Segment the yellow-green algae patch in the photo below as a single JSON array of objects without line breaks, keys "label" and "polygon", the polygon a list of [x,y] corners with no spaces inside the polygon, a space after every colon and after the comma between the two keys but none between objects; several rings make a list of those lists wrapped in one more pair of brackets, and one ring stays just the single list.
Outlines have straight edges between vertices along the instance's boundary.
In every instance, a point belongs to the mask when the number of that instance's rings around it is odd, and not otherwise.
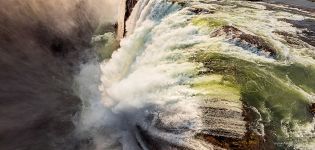
[{"label": "yellow-green algae patch", "polygon": [[229,76],[225,76],[217,74],[213,74],[215,75],[209,75],[200,77],[195,79],[192,84],[192,88],[197,90],[207,97],[207,98],[214,99],[222,99],[234,101],[240,100],[240,87],[236,84],[235,83],[233,77]]},{"label": "yellow-green algae patch", "polygon": [[221,19],[209,17],[197,17],[193,19],[192,22],[193,25],[198,26],[212,28],[216,28],[221,27],[229,24],[225,21]]},{"label": "yellow-green algae patch", "polygon": [[[220,76],[231,76],[235,78],[235,83],[231,82],[235,85],[239,85],[241,100],[250,106],[253,106],[259,110],[263,118],[262,118],[267,128],[271,128],[279,137],[285,137],[285,134],[282,130],[282,126],[285,125],[293,129],[297,123],[304,123],[312,121],[312,116],[308,109],[310,102],[307,96],[299,90],[298,86],[293,83],[287,82],[287,77],[282,74],[279,74],[279,69],[276,64],[271,63],[269,64],[260,64],[224,54],[207,52],[199,52],[191,59],[203,64],[207,71],[199,72],[204,76],[213,76],[211,75]],[[218,76],[216,80],[211,80],[203,84],[197,84],[195,87],[208,90],[216,90],[216,88],[222,88],[231,93],[235,92],[228,86],[219,82],[220,78]],[[225,94],[218,94],[218,96],[227,97]],[[235,100],[234,94],[231,94]],[[302,69],[306,71],[306,68]],[[218,92],[223,92],[224,90]]]}]

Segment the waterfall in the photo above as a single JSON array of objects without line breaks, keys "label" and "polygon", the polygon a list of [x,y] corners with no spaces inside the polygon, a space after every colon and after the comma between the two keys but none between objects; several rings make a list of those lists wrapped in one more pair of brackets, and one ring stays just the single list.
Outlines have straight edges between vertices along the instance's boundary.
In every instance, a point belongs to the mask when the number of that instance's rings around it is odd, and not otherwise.
[{"label": "waterfall", "polygon": [[[86,110],[84,118],[84,127],[88,126],[105,128],[102,134],[107,135],[115,134],[110,144],[120,141],[121,145],[123,149],[140,149],[138,142],[143,150],[145,146],[145,141],[139,137],[137,127],[154,137],[162,141],[164,140],[178,146],[190,147],[196,149],[198,144],[194,143],[189,144],[188,139],[192,140],[194,133],[183,131],[189,129],[198,130],[202,123],[200,119],[200,112],[197,108],[197,103],[198,98],[194,97],[195,91],[189,88],[187,84],[194,71],[199,66],[192,63],[175,61],[185,57],[175,47],[181,47],[201,41],[203,37],[194,37],[197,32],[197,28],[191,26],[172,31],[169,27],[171,24],[161,21],[166,17],[179,10],[180,6],[162,1],[156,0],[157,1],[144,2],[140,17],[131,19],[137,19],[138,26],[132,35],[121,41],[121,48],[114,53],[109,61],[100,63],[99,69],[93,65],[85,66],[88,70],[83,69],[78,79],[84,85],[90,85],[90,87],[82,88],[79,93],[89,93],[87,97],[81,96],[88,101],[90,109]],[[183,129],[182,134],[175,134],[163,133],[162,129],[158,129],[157,124],[162,123],[173,128]],[[161,47],[157,45],[167,37],[161,33],[170,31],[169,36],[182,37],[168,43]],[[100,71],[100,81],[97,81],[98,77],[89,73],[96,73]],[[212,146],[198,146],[202,149],[208,149]],[[177,16],[173,16],[173,19],[181,19]],[[193,41],[189,40],[192,37],[196,39]],[[91,70],[93,66],[97,71]],[[97,78],[90,79],[93,75]],[[152,59],[147,56],[154,56]]]},{"label": "waterfall", "polygon": [[[178,149],[183,148],[201,150],[223,148],[218,145],[212,144],[196,137],[200,134],[239,140],[244,139],[249,130],[260,136],[265,137],[270,130],[277,135],[275,139],[290,145],[304,148],[311,147],[315,136],[312,116],[308,111],[308,107],[314,100],[315,85],[313,80],[315,73],[314,46],[297,38],[302,30],[283,20],[301,21],[307,19],[315,19],[312,15],[303,15],[287,12],[268,10],[266,3],[258,3],[231,1],[214,2],[194,1],[185,1],[186,5],[182,6],[177,3],[163,0],[139,0],[126,24],[127,35],[120,43],[121,47],[112,54],[111,58],[100,63],[94,62],[82,65],[82,69],[76,78],[76,91],[83,101],[82,116],[77,128],[81,135],[92,137],[96,149],[120,149],[127,150],[150,149]],[[246,114],[244,106],[252,111],[259,117],[249,123],[245,121]],[[285,32],[291,34],[297,45],[290,44],[280,33]]]}]

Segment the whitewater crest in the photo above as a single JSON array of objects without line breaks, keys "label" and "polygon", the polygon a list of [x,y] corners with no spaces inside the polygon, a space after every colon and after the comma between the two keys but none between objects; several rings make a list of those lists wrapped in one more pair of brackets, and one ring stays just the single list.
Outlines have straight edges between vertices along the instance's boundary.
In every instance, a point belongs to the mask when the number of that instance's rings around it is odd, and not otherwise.
[{"label": "whitewater crest", "polygon": [[[95,149],[121,149],[125,150],[156,149],[193,149],[198,150],[240,148],[256,148],[262,145],[249,140],[247,136],[262,138],[261,142],[272,139],[282,144],[273,143],[275,147],[291,146],[304,149],[311,148],[315,136],[313,118],[307,107],[314,101],[315,84],[312,80],[315,76],[314,46],[305,39],[301,39],[301,34],[307,30],[291,25],[288,20],[301,21],[306,19],[313,20],[315,16],[290,12],[268,10],[269,4],[233,1],[182,1],[178,2],[161,0],[139,0],[136,5],[126,24],[127,35],[120,43],[121,47],[112,54],[111,58],[100,63],[94,62],[83,65],[80,73],[76,78],[77,83],[76,90],[83,101],[82,112],[77,127],[80,135],[90,137]],[[248,147],[230,144],[220,145],[221,141],[216,138],[245,143]],[[283,37],[284,33],[291,34],[290,39]]]}]

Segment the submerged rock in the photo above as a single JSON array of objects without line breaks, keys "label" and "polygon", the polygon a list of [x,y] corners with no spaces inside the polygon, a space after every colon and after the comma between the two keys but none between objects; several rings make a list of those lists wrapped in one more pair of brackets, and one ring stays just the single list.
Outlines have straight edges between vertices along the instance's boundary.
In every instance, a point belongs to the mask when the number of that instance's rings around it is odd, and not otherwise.
[{"label": "submerged rock", "polygon": [[[215,146],[215,149],[223,149],[244,150],[250,150],[267,149],[271,150],[275,148],[274,144],[269,141],[271,140],[265,140],[268,138],[272,138],[268,136],[269,135],[264,136],[252,130],[252,124],[256,124],[255,112],[253,112],[250,108],[244,107],[243,112],[241,115],[244,120],[245,123],[246,121],[246,131],[244,135],[240,138],[224,136],[225,135],[221,133],[216,135],[210,134],[199,134],[198,137],[199,138],[203,139],[212,144]],[[222,128],[224,128],[231,125],[236,125],[235,122],[226,122],[226,124],[221,124]]]},{"label": "submerged rock", "polygon": [[214,13],[214,10],[210,10],[202,8],[195,7],[191,7],[190,9],[189,7],[189,11],[193,12],[195,14],[209,14]]},{"label": "submerged rock", "polygon": [[315,28],[314,23],[315,25],[315,20],[310,19],[298,20],[281,19],[281,21],[284,21],[289,23],[296,27],[301,29],[303,31],[299,33],[297,33],[297,38],[309,44],[310,45],[315,46]]},{"label": "submerged rock", "polygon": [[310,111],[314,116],[315,114],[315,103],[312,103],[310,107]]},{"label": "submerged rock", "polygon": [[229,38],[241,44],[237,44],[241,46],[243,45],[246,45],[246,43],[250,44],[252,46],[256,47],[261,50],[266,52],[270,54],[268,55],[274,57],[276,56],[276,49],[272,48],[270,44],[260,37],[254,35],[248,34],[233,26],[230,26],[226,25],[228,26],[223,26],[222,28],[215,31],[211,34],[212,37],[221,36],[227,36],[227,38]]}]

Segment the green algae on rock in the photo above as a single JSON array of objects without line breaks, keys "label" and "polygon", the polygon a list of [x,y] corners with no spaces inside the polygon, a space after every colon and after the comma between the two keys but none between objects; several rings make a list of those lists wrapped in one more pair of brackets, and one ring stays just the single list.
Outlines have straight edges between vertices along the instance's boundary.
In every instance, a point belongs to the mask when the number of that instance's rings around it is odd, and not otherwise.
[{"label": "green algae on rock", "polygon": [[229,24],[226,21],[215,18],[209,17],[196,17],[198,18],[194,18],[192,21],[192,24],[198,26],[211,28],[210,29],[221,27]]}]

